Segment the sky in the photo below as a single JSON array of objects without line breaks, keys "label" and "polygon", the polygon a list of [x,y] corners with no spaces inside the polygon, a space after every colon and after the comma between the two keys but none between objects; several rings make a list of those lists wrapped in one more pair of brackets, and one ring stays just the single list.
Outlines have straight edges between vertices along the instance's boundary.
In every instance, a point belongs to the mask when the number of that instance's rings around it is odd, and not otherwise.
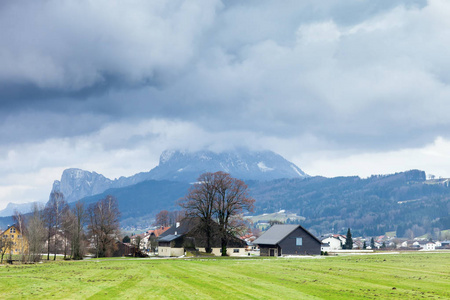
[{"label": "sky", "polygon": [[450,0],[346,0],[285,0],[227,0],[135,0],[126,2],[117,0],[23,0],[25,1],[0,1],[0,209],[10,202],[47,201],[53,181],[59,179],[64,169],[74,167],[96,172],[112,178],[148,171],[157,165],[162,151],[172,149],[225,151],[237,147],[272,150],[293,162],[310,175],[337,176],[388,174],[418,168],[436,176],[450,177]]}]

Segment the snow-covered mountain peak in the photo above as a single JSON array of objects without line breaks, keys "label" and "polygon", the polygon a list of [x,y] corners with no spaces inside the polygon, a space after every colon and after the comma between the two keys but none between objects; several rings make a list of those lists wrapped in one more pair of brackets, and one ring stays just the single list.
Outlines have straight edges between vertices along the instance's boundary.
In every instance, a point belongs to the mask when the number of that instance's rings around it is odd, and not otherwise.
[{"label": "snow-covered mountain peak", "polygon": [[251,151],[243,149],[229,151],[218,153],[206,150],[194,152],[180,151],[166,151],[161,155],[160,164],[149,173],[151,179],[162,180],[168,180],[194,182],[201,173],[208,172],[224,171],[231,174],[232,176],[243,179],[260,180],[269,180],[283,178],[302,178],[307,176],[302,170],[279,155],[270,151]]}]

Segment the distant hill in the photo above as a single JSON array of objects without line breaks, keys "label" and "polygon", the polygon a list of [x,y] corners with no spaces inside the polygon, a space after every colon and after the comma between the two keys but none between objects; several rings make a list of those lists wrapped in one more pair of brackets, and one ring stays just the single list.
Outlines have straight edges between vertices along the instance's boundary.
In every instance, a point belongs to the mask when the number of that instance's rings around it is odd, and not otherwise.
[{"label": "distant hill", "polygon": [[275,180],[269,183],[249,182],[253,197],[257,199],[256,208],[256,213],[274,212],[283,209],[297,214],[306,218],[302,224],[316,233],[338,232],[345,233],[348,227],[352,228],[356,234],[381,235],[388,231],[398,231],[398,236],[406,236],[410,230],[417,236],[439,230],[450,228],[450,188],[448,183],[432,184],[426,180],[425,172],[416,170],[406,172],[380,176],[375,176],[365,179],[357,177],[338,177],[334,178],[312,177],[301,180],[294,179],[288,180]]},{"label": "distant hill", "polygon": [[[405,236],[409,229],[416,236],[429,232],[450,228],[450,187],[445,184],[432,184],[425,180],[425,172],[415,170],[406,172],[382,176],[375,176],[365,179],[357,177],[338,177],[334,178],[312,177],[301,179],[278,179],[270,181],[246,181],[249,186],[251,194],[256,200],[256,214],[268,214],[282,210],[299,216],[302,224],[317,234],[332,232],[346,232],[347,227],[351,227],[355,234],[380,235],[388,231],[398,231],[398,236]],[[190,184],[170,181],[157,181],[151,180],[124,188],[110,189],[99,195],[82,199],[87,202],[93,202],[109,194],[117,197],[122,214],[123,224],[128,226],[144,224],[162,209],[172,210],[177,209],[176,201],[187,193]]]},{"label": "distant hill", "polygon": [[25,214],[31,212],[34,204],[37,203],[35,204],[43,205],[43,203],[39,202],[30,202],[28,203],[22,203],[18,204],[14,203],[8,203],[7,207],[4,209],[0,211],[0,217],[3,217],[12,216],[16,210],[23,214]]},{"label": "distant hill", "polygon": [[131,186],[120,188],[115,188],[109,189],[100,194],[83,198],[81,201],[88,205],[106,197],[108,195],[113,195],[117,199],[121,213],[121,226],[133,226],[137,225],[144,226],[151,226],[153,216],[161,210],[179,210],[176,201],[185,195],[190,186],[188,183],[165,181],[148,180]]},{"label": "distant hill", "polygon": [[56,180],[53,185],[52,191],[59,191],[63,193],[67,202],[73,202],[85,197],[101,193],[110,188],[120,188],[132,185],[148,180],[167,180],[188,183],[195,182],[199,175],[205,172],[223,171],[229,173],[234,177],[246,180],[270,180],[284,178],[304,178],[308,176],[299,168],[279,155],[270,151],[250,151],[240,150],[217,153],[209,151],[188,152],[182,151],[165,151],[161,154],[159,165],[150,171],[141,173],[128,177],[122,177],[112,180],[98,173],[73,168],[64,170],[60,180]]}]

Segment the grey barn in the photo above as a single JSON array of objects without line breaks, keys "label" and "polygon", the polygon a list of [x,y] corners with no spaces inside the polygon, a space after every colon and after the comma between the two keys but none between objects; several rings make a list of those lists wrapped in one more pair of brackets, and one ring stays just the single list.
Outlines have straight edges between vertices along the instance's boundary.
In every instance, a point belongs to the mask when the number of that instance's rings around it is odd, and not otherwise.
[{"label": "grey barn", "polygon": [[263,235],[253,242],[259,246],[261,256],[270,256],[293,255],[321,255],[321,241],[300,225],[274,225],[266,231]]}]

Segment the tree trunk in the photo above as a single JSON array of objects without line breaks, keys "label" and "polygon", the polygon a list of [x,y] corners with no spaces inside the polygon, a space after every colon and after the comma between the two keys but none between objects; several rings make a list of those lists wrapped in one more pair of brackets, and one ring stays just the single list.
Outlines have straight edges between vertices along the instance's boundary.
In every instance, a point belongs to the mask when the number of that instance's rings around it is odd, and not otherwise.
[{"label": "tree trunk", "polygon": [[50,236],[47,241],[48,244],[47,251],[48,249],[47,254],[47,260],[49,260],[50,248]]},{"label": "tree trunk", "polygon": [[225,238],[221,238],[221,248],[222,256],[227,256],[227,242]]}]

